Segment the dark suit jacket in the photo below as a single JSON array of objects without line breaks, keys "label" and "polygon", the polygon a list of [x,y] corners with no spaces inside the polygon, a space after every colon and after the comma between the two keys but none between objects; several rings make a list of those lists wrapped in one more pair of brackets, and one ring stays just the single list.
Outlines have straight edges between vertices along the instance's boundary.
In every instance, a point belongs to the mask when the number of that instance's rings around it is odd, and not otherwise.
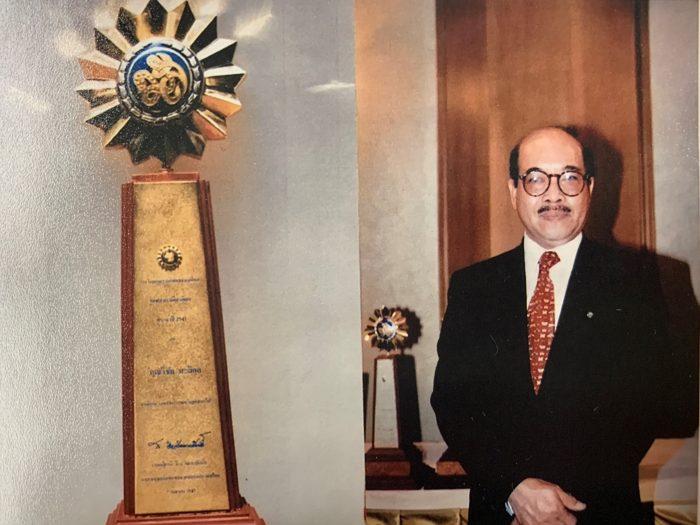
[{"label": "dark suit jacket", "polygon": [[578,523],[641,523],[637,467],[655,437],[691,436],[697,425],[697,350],[672,345],[668,332],[665,309],[653,258],[633,252],[608,248],[583,238],[576,258],[538,396],[534,395],[529,368],[523,246],[456,272],[450,282],[447,307],[438,344],[439,359],[431,402],[443,437],[462,464],[471,481],[470,524],[511,522],[503,506],[514,487],[530,476],[555,483],[589,505],[578,517]]}]

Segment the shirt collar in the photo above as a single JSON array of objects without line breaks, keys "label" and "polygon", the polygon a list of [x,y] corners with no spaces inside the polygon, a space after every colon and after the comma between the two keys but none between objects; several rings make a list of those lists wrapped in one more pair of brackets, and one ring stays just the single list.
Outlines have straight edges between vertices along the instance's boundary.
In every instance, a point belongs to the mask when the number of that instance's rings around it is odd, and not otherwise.
[{"label": "shirt collar", "polygon": [[548,249],[541,246],[533,240],[525,232],[524,239],[524,252],[526,261],[534,261],[535,265],[545,251],[552,251],[557,253],[561,261],[565,262],[565,266],[572,266],[577,252],[582,240],[582,232],[571,240],[562,245],[552,249]]}]

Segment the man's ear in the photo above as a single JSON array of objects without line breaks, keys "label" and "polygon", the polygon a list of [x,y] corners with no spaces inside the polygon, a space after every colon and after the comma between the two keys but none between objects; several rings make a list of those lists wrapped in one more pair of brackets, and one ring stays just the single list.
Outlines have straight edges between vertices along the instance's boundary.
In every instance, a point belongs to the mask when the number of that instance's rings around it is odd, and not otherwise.
[{"label": "man's ear", "polygon": [[515,181],[510,176],[508,179],[508,190],[509,188],[511,202],[513,209],[517,209],[516,204],[517,188],[515,185]]},{"label": "man's ear", "polygon": [[595,178],[593,176],[589,181],[589,193],[592,195],[594,187]]}]

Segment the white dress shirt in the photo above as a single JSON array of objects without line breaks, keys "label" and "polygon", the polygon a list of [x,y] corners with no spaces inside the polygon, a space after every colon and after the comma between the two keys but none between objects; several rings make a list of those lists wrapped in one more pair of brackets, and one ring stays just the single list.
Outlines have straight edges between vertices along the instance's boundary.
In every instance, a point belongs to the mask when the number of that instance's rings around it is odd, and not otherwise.
[{"label": "white dress shirt", "polygon": [[529,304],[535,291],[539,269],[538,263],[541,256],[545,251],[555,251],[561,260],[550,268],[549,274],[554,286],[555,310],[555,329],[559,319],[565,295],[577,252],[582,240],[581,232],[573,239],[564,244],[552,249],[543,248],[529,237],[526,232],[524,239],[524,256],[525,264],[527,304]]}]

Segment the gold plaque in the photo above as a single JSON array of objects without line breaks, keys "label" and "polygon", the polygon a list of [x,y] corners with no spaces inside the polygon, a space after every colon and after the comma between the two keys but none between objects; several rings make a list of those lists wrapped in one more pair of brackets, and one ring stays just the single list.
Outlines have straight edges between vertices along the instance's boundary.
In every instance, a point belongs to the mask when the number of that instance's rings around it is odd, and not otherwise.
[{"label": "gold plaque", "polygon": [[196,182],[134,183],[134,348],[133,352],[134,482],[135,514],[143,514],[222,510],[230,508],[227,486],[225,456],[223,447],[206,267]]}]

